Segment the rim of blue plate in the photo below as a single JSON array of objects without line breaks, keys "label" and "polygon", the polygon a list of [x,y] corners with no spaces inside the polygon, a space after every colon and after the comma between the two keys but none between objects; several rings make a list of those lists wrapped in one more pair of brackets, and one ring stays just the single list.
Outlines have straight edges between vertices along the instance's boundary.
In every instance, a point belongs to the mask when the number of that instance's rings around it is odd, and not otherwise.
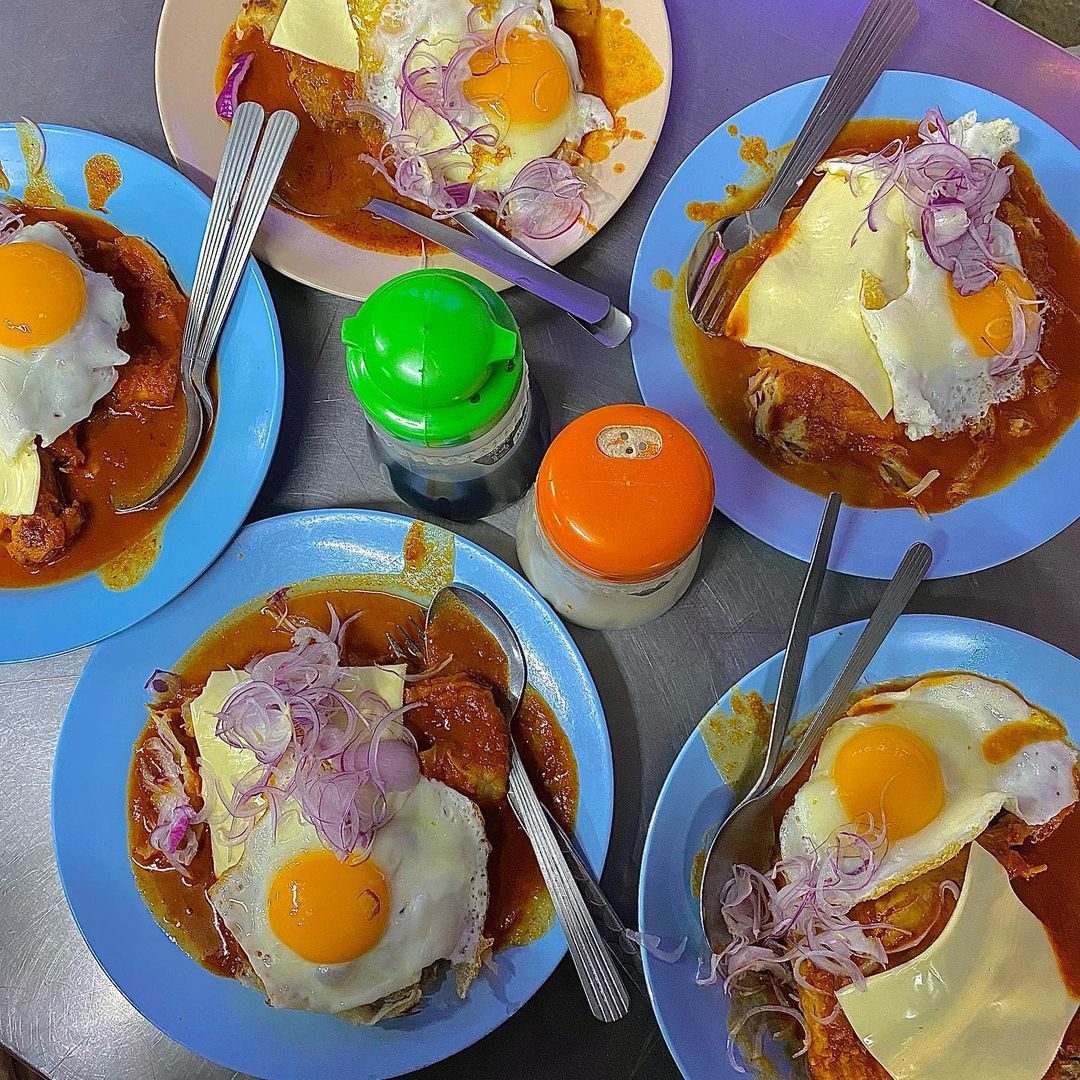
[{"label": "rim of blue plate", "polygon": [[[689,866],[674,884],[665,876],[660,886],[653,881],[653,871],[670,873],[676,844],[682,853],[693,843],[700,849],[706,830],[716,826],[735,798],[712,762],[697,724],[674,759],[656,802],[644,844],[638,896],[639,927],[648,933],[689,936],[685,953],[674,966],[641,952],[651,1004],[668,1049],[686,1080],[737,1080],[726,1059],[726,1002],[719,987],[697,987],[694,982],[698,957],[707,951],[697,919],[697,902],[689,894]],[[1080,659],[1062,649],[1025,632],[991,622],[953,615],[903,614],[868,670],[868,684],[933,670],[967,669],[1011,683],[1029,700],[1062,718],[1074,742],[1080,743],[1080,718],[1069,721],[1080,687]],[[867,621],[860,620],[821,631],[812,636],[802,685],[815,684],[805,702],[801,695],[796,715],[805,715],[820,703]],[[726,706],[733,690],[775,692],[783,656],[782,650],[757,665],[731,686],[706,715]],[[891,662],[894,655],[923,650],[947,662],[926,661],[916,670],[874,670]],[[690,916],[676,927],[657,925],[656,912],[664,904],[661,894],[690,909]],[[709,1027],[691,1023],[686,1016],[695,1007],[707,1014]],[[772,1063],[785,1064],[787,1059],[778,1056]]]},{"label": "rim of blue plate", "polygon": [[[269,1080],[310,1080],[310,1076],[386,1078],[441,1061],[491,1032],[529,1000],[564,957],[567,945],[557,925],[535,943],[497,953],[498,974],[482,976],[460,1003],[447,979],[415,1015],[370,1028],[357,1027],[328,1016],[268,1008],[259,993],[206,971],[170,940],[151,917],[133,881],[127,850],[126,781],[133,743],[144,722],[144,679],[154,667],[174,661],[224,615],[266,590],[325,574],[397,572],[409,518],[370,510],[319,510],[273,517],[245,527],[211,568],[193,586],[148,619],[101,644],[91,656],[76,687],[57,743],[52,784],[52,838],[62,885],[78,929],[103,970],[132,1005],[164,1034],[211,1061]],[[523,578],[491,553],[456,535],[455,579],[483,590],[513,620],[530,660],[530,679],[548,700],[570,738],[579,767],[578,840],[595,871],[603,869],[613,817],[613,766],[604,712],[585,661],[559,618]],[[114,723],[104,734],[94,719],[106,694]],[[87,834],[87,820],[105,822]]]},{"label": "rim of blue plate", "polygon": [[[657,269],[678,272],[702,228],[687,217],[684,206],[741,179],[747,168],[738,156],[738,141],[726,134],[729,123],[748,134],[761,134],[772,147],[790,141],[824,84],[824,76],[788,86],[746,106],[704,138],[673,174],[657,201],[644,230],[635,259],[630,292],[635,321],[631,347],[638,384],[645,403],[676,415],[697,437],[710,457],[716,478],[716,508],[769,546],[806,561],[810,557],[823,498],[778,476],[729,437],[700,396],[673,343],[669,327],[671,292],[660,292],[650,280]],[[919,539],[930,544],[936,555],[929,577],[951,577],[1000,565],[1047,542],[1080,517],[1080,491],[1072,481],[1080,458],[1080,424],[1074,423],[1042,459],[1001,489],[926,520],[913,509],[873,510],[845,506],[841,512],[831,568],[858,576],[890,578],[906,547]],[[949,78],[920,72],[885,71],[857,116],[918,116],[928,106],[940,103],[948,115],[977,108],[981,115],[1010,115],[1021,127],[1020,157],[1030,164],[1052,207],[1080,236],[1080,206],[1074,195],[1080,150],[1045,120],[994,92]]]},{"label": "rim of blue plate", "polygon": [[[0,663],[36,659],[93,644],[142,620],[181,592],[212,563],[243,523],[269,469],[280,429],[284,399],[284,357],[279,325],[267,283],[255,260],[250,258],[217,351],[221,405],[205,458],[184,497],[163,522],[161,546],[156,560],[143,579],[124,591],[109,590],[94,571],[54,584],[0,590],[5,611],[10,617],[0,624]],[[71,208],[88,211],[83,171],[85,161],[95,153],[108,153],[117,159],[125,178],[108,203],[104,220],[155,245],[185,289],[189,292],[211,201],[171,165],[128,143],[80,128],[43,123],[49,172]],[[0,122],[0,147],[15,196],[22,190],[26,171],[13,139],[14,124]],[[249,391],[257,383],[258,395]]]}]

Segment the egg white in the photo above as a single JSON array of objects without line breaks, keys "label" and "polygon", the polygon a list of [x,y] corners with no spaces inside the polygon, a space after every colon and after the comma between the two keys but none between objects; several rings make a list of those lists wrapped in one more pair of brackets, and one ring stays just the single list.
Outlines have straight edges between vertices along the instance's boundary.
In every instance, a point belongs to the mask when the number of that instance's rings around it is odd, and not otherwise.
[{"label": "egg white", "polygon": [[[550,0],[527,0],[534,9],[523,25],[549,38],[561,54],[570,73],[572,91],[566,109],[548,124],[498,124],[498,146],[492,149],[496,160],[482,167],[474,178],[472,157],[462,148],[439,154],[439,160],[459,182],[474,181],[482,190],[503,191],[509,188],[518,172],[530,161],[553,154],[564,141],[576,145],[589,131],[613,128],[613,118],[601,99],[585,93],[574,41],[556,24]],[[400,122],[401,69],[407,55],[417,41],[424,41],[423,50],[445,64],[458,49],[467,32],[468,16],[473,5],[465,0],[391,0],[383,10],[375,30],[367,40],[367,55],[362,76],[367,99]],[[436,148],[454,142],[449,126],[423,111],[410,129],[426,147]],[[478,20],[480,28],[494,30],[507,14],[523,4],[518,0],[502,0],[489,17]]]},{"label": "egg white", "polygon": [[95,272],[84,264],[62,229],[51,222],[41,222],[24,227],[10,243],[39,242],[67,255],[79,268],[84,280],[86,293],[84,308],[70,332],[47,345],[22,350],[0,345],[0,452],[12,459],[36,438],[47,446],[76,423],[89,416],[95,404],[111,390],[117,379],[117,368],[130,358],[117,344],[118,333],[127,326],[123,295],[106,274]]},{"label": "egg white", "polygon": [[879,310],[862,309],[862,318],[892,384],[894,416],[914,441],[932,434],[950,435],[983,418],[993,404],[1016,398],[1025,390],[1022,369],[1000,377],[989,373],[994,357],[980,356],[954,319],[950,297],[951,275],[932,261],[922,241],[910,234],[907,238],[908,286],[904,293]]},{"label": "egg white", "polygon": [[1003,808],[1032,825],[1045,823],[1076,801],[1075,750],[1063,740],[1049,740],[1030,744],[1000,766],[988,763],[981,752],[984,738],[1005,724],[1030,718],[1036,710],[1010,688],[975,674],[959,673],[945,676],[928,676],[902,691],[880,693],[860,702],[860,709],[878,705],[885,708],[846,716],[835,721],[823,740],[811,775],[798,792],[779,829],[783,858],[811,853],[853,824],[841,803],[832,770],[840,749],[857,730],[881,724],[900,725],[919,736],[934,749],[944,779],[945,802],[940,814],[920,831],[893,841],[880,853],[877,874],[852,901],[875,897],[944,863],[977,837]]},{"label": "egg white", "polygon": [[242,859],[210,888],[210,899],[248,958],[272,1006],[338,1014],[415,985],[426,967],[443,958],[454,964],[475,964],[488,903],[487,860],[490,850],[480,812],[470,800],[441,783],[422,777],[392,818],[377,833],[370,855],[387,880],[392,911],[384,935],[368,952],[346,963],[319,965],[305,960],[277,938],[269,924],[267,904],[273,878],[279,869],[300,854],[323,848],[315,830],[293,811],[279,824],[276,837],[268,814],[263,817],[248,836]]}]

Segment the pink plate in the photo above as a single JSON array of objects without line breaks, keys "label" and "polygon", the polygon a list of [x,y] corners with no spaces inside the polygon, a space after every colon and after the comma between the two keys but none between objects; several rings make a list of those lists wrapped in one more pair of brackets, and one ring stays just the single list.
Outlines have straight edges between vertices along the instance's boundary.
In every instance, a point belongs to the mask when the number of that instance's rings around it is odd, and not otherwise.
[{"label": "pink plate", "polygon": [[[165,0],[159,25],[156,54],[156,85],[159,110],[166,138],[181,171],[208,193],[216,176],[226,136],[226,126],[214,113],[214,82],[221,41],[239,13],[242,0]],[[659,88],[619,111],[631,131],[644,133],[644,138],[626,138],[596,169],[596,180],[603,197],[594,201],[591,226],[578,226],[562,236],[536,245],[536,252],[553,265],[576,250],[613,216],[637,184],[655,148],[668,108],[671,77],[671,40],[664,0],[616,0],[633,30],[643,39],[665,75]],[[336,239],[271,206],[255,241],[255,254],[283,274],[323,291],[360,300],[389,278],[421,265],[421,259],[361,249]],[[464,269],[501,290],[508,284],[453,255],[430,256],[424,264]]]}]

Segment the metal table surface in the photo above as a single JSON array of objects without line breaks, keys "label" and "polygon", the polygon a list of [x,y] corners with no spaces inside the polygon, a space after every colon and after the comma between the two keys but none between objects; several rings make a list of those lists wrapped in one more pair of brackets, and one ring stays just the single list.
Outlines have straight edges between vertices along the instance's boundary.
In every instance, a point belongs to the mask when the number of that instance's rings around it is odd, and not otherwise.
[{"label": "metal table surface", "polygon": [[[56,735],[88,649],[63,656],[0,668],[0,1042],[54,1080],[220,1080],[232,1074],[189,1053],[153,1030],[112,986],[81,941],[63,898],[53,859],[49,821],[50,770]],[[699,579],[676,610],[644,629],[608,634],[573,630],[607,709],[617,780],[615,821],[604,884],[625,917],[634,920],[641,850],[652,808],[667,770],[698,718],[741,674],[780,648],[804,567],[752,538],[717,515],[709,530]],[[676,62],[671,110],[654,161],[636,192],[612,223],[566,265],[624,303],[637,242],[650,208],[675,167],[706,133],[735,111],[768,91],[828,71],[862,6],[862,0],[669,0]],[[146,0],[54,0],[45,8],[28,0],[0,2],[0,113],[88,127],[168,157],[153,98],[153,46],[160,5]],[[307,289],[271,272],[268,276],[281,321],[287,366],[286,409],[279,447],[252,518],[312,507],[361,506],[403,511],[371,463],[362,434],[362,417],[347,385],[336,328],[351,304]],[[677,1077],[647,1003],[636,999],[629,1019],[610,1027],[591,1020],[568,959],[527,1006],[481,1043],[420,1075],[430,1077]],[[1044,117],[1080,144],[1080,62],[972,0],[921,0],[922,22],[895,66],[941,73],[991,87]],[[1080,528],[1074,527],[1030,555],[976,576],[924,584],[914,610],[962,614],[1012,625],[1080,654]],[[529,360],[544,386],[557,424],[600,404],[638,398],[628,347],[607,353],[565,320],[523,294],[509,300],[523,326]],[[819,628],[867,616],[880,592],[880,583],[835,576],[825,586]],[[513,509],[461,532],[513,564]]]}]

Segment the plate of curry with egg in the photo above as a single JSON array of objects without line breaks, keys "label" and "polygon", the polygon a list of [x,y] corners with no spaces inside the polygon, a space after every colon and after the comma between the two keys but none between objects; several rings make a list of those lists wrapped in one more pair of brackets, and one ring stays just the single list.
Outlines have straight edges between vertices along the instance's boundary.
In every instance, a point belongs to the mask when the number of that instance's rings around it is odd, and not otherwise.
[{"label": "plate of curry with egg", "polygon": [[706,138],[676,172],[654,210],[638,251],[630,301],[638,321],[631,343],[644,400],[679,417],[701,440],[714,464],[718,509],[755,535],[783,551],[808,559],[822,496],[836,489],[845,502],[833,567],[857,575],[888,577],[908,545],[924,539],[936,553],[932,576],[952,576],[1000,564],[1047,541],[1080,516],[1080,495],[1072,482],[1080,455],[1080,366],[1080,216],[1069,179],[1080,165],[1080,150],[1037,116],[989,91],[936,75],[887,71],[793,200],[776,230],[758,239],[725,267],[723,310],[707,335],[689,317],[685,295],[686,259],[705,224],[754,205],[820,91],[822,79],[791,86],[749,106]]},{"label": "plate of curry with egg", "polygon": [[[613,776],[605,717],[585,663],[557,617],[521,578],[487,552],[437,527],[374,511],[330,510],[277,517],[246,527],[209,571],[168,607],[94,651],[74,695],[58,745],[53,783],[54,836],[61,881],[82,935],[114,983],[149,1020],[176,1041],[227,1067],[263,1077],[394,1076],[441,1060],[491,1031],[524,1004],[552,972],[567,948],[528,840],[507,803],[510,731],[542,799],[600,874],[613,813]],[[520,712],[506,720],[506,655],[464,607],[444,609],[428,623],[425,611],[436,591],[455,580],[482,592],[505,613],[522,641],[530,673]],[[86,820],[96,821],[94,843],[86,843]]]},{"label": "plate of curry with egg", "polygon": [[219,346],[213,380],[219,415],[183,480],[150,510],[126,511],[152,492],[179,455],[186,427],[184,396],[178,386],[186,304],[210,204],[197,188],[164,163],[123,143],[85,131],[22,122],[0,125],[0,473],[0,586],[6,618],[0,630],[0,662],[36,658],[89,644],[135,623],[171,599],[209,565],[242,523],[265,474],[276,439],[282,406],[283,365],[277,321],[264,280],[252,262]]},{"label": "plate of curry with egg", "polygon": [[[990,622],[936,615],[903,615],[805,765],[773,799],[771,850],[758,865],[736,864],[718,896],[704,899],[718,910],[728,941],[714,954],[705,942],[699,916],[704,858],[715,830],[755,779],[761,763],[784,653],[744,676],[701,721],[674,763],[659,798],[645,844],[639,898],[640,928],[666,942],[687,939],[686,949],[674,962],[644,955],[650,994],[667,1044],[687,1080],[1056,1080],[1073,1078],[1080,1055],[1080,824],[1077,759],[1080,660],[1042,641]],[[855,622],[812,637],[788,748],[832,687],[865,624]]]},{"label": "plate of curry with egg", "polygon": [[507,284],[364,209],[369,198],[384,198],[444,220],[463,210],[474,211],[551,264],[583,245],[620,207],[644,172],[667,112],[671,72],[670,31],[662,0],[277,0],[166,0],[159,25],[156,65],[158,105],[167,139],[181,170],[202,185],[215,174],[235,103],[253,99],[269,109],[286,108],[300,117],[299,133],[256,244],[256,254],[278,270],[324,291],[362,300],[393,275],[427,264],[467,270],[500,290]]}]

